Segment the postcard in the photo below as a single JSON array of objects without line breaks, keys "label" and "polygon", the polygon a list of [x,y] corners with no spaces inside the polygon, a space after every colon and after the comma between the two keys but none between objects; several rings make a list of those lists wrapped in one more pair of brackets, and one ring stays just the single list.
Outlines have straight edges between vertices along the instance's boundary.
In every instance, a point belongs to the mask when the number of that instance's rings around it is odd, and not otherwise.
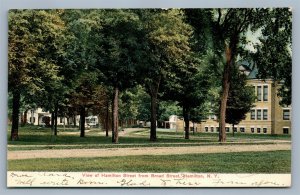
[{"label": "postcard", "polygon": [[236,187],[291,187],[291,148],[292,122],[291,91],[292,59],[292,8],[282,8],[270,7],[266,8],[197,8],[113,9],[14,9],[8,11],[8,69],[7,188],[58,187],[68,188],[77,187],[148,188],[159,187],[165,188]]}]

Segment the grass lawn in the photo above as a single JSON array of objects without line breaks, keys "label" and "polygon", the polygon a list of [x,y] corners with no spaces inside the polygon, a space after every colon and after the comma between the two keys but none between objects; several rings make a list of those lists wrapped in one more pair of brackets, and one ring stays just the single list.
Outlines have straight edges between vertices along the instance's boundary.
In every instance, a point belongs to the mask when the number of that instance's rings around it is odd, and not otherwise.
[{"label": "grass lawn", "polygon": [[[20,141],[9,141],[10,131],[8,131],[7,137],[9,146],[8,151],[25,150],[59,149],[82,149],[117,148],[140,147],[174,147],[208,145],[218,145],[218,133],[199,133],[191,134],[189,140],[184,139],[183,132],[166,131],[165,129],[158,129],[157,134],[158,138],[156,142],[149,142],[149,129],[145,128],[137,129],[133,132],[129,132],[125,135],[121,135],[119,139],[120,144],[112,144],[111,137],[105,137],[103,131],[96,129],[88,130],[85,137],[79,137],[79,130],[74,128],[59,128],[58,136],[53,136],[50,128],[40,128],[36,126],[28,126],[24,127],[20,127],[19,132]],[[291,139],[289,135],[253,135],[237,133],[233,139],[232,134],[228,134],[228,141],[224,144],[253,144],[253,141],[259,139],[266,139],[270,141],[263,144],[272,143],[271,140],[289,140]],[[262,143],[254,143],[258,145]],[[242,142],[241,140],[247,140]]]},{"label": "grass lawn", "polygon": [[291,151],[275,151],[273,152],[254,152],[232,153],[200,154],[169,155],[157,156],[132,156],[120,157],[88,158],[38,159],[14,160],[8,160],[8,171],[70,171],[74,172],[79,171],[119,172],[127,171],[125,172],[206,172],[229,173],[290,173],[291,169]]},{"label": "grass lawn", "polygon": [[[10,141],[9,138],[10,133],[8,130],[8,143],[11,147],[8,147],[8,151],[25,150],[60,149],[82,149],[117,148],[140,147],[174,147],[208,145],[218,145],[218,134],[214,133],[196,133],[191,135],[189,140],[184,139],[183,132],[166,132],[166,130],[157,130],[157,136],[158,138],[156,142],[149,142],[149,129],[137,129],[137,131],[129,132],[125,135],[121,135],[119,139],[120,144],[112,144],[111,137],[105,137],[103,131],[96,129],[88,130],[85,137],[79,137],[79,130],[72,128],[59,128],[58,136],[53,136],[50,128],[39,128],[36,126],[28,126],[24,127],[20,127],[19,132],[20,141]],[[291,138],[287,136],[257,135],[236,134],[233,139],[231,134],[228,134],[228,141],[224,144],[253,144],[253,140],[256,140],[261,137],[269,140],[278,139],[287,140]],[[239,141],[247,138],[247,141],[242,142]]]},{"label": "grass lawn", "polygon": [[[201,154],[166,155],[158,156],[136,156],[114,157],[80,158],[35,159],[17,160],[8,160],[8,170],[13,171],[87,171],[120,172],[124,171],[129,172],[208,172],[231,173],[290,173],[291,165],[291,151],[276,151],[272,152],[251,152],[235,153]],[[9,130],[7,137],[9,146],[8,151],[25,150],[48,149],[80,149],[103,148],[151,147],[172,147],[210,145],[218,145],[218,133],[191,133],[189,140],[184,139],[183,132],[175,132],[158,129],[157,134],[158,140],[155,142],[149,142],[149,129],[138,129],[132,132],[125,130],[127,134],[120,133],[119,144],[111,144],[111,137],[105,137],[105,134],[100,129],[93,129],[86,131],[86,137],[79,137],[80,133],[78,129],[59,128],[58,136],[53,136],[50,128],[39,128],[35,126],[28,126],[19,128],[19,141],[9,141]],[[245,134],[237,133],[234,138],[229,132],[227,144],[247,144],[251,145],[272,143],[272,140],[283,140],[288,141],[291,139],[290,135],[265,135]],[[263,143],[255,142],[257,140],[268,141]]]}]

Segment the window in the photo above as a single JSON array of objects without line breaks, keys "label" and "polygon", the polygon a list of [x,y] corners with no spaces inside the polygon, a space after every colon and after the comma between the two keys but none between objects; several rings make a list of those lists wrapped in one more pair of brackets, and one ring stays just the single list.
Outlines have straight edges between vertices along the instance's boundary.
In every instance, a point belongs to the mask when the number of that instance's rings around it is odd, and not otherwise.
[{"label": "window", "polygon": [[235,132],[237,132],[237,127],[234,127],[233,130]]},{"label": "window", "polygon": [[265,85],[263,87],[263,101],[268,101],[268,87],[269,86]]},{"label": "window", "polygon": [[289,134],[289,128],[283,128],[283,134]]},{"label": "window", "polygon": [[211,132],[214,132],[214,127],[211,127]]},{"label": "window", "polygon": [[261,132],[261,128],[257,128],[257,133],[260,133]]},{"label": "window", "polygon": [[284,109],[283,112],[283,120],[290,120],[290,110],[288,109]]},{"label": "window", "polygon": [[255,110],[253,110],[255,109],[251,110],[251,120],[255,120]]},{"label": "window", "polygon": [[219,132],[220,131],[218,126],[217,128],[216,126],[216,131]]},{"label": "window", "polygon": [[225,127],[226,132],[229,132],[230,131],[229,127]]},{"label": "window", "polygon": [[245,132],[245,128],[244,127],[240,127],[240,132]]},{"label": "window", "polygon": [[263,133],[267,133],[267,128],[263,128]]},{"label": "window", "polygon": [[205,127],[205,132],[208,132],[208,127]]},{"label": "window", "polygon": [[63,119],[64,118],[60,117],[60,123],[63,123]]},{"label": "window", "polygon": [[259,108],[257,111],[257,120],[261,120],[261,110]]},{"label": "window", "polygon": [[260,101],[262,100],[262,96],[261,98],[262,94],[262,90],[261,86],[257,86],[257,100]]},{"label": "window", "polygon": [[254,133],[254,128],[251,128],[251,133]]},{"label": "window", "polygon": [[268,120],[268,111],[269,110],[265,109],[263,111],[263,120]]}]

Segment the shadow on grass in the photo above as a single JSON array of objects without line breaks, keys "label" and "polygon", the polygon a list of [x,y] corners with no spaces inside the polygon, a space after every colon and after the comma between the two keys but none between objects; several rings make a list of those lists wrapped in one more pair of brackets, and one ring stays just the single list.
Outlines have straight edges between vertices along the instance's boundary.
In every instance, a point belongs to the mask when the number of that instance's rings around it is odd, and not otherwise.
[{"label": "shadow on grass", "polygon": [[[19,141],[9,141],[10,134],[9,130],[7,136],[8,144],[13,145],[85,145],[89,145],[112,144],[111,137],[106,137],[103,131],[98,129],[94,129],[86,131],[86,137],[79,137],[80,133],[78,129],[72,128],[59,129],[58,136],[54,136],[52,130],[49,128],[43,128],[35,126],[28,126],[24,127],[20,127],[19,132]],[[157,135],[158,139],[154,142],[150,142],[149,137],[149,130],[145,129],[144,130],[139,129],[133,132],[129,132],[123,136],[120,132],[119,142],[123,144],[145,144],[154,145],[164,143],[184,143],[188,144],[197,143],[212,143],[218,141],[218,133],[202,133],[196,132],[195,134],[191,133],[189,140],[183,138],[183,132],[165,132],[157,131]],[[241,139],[247,139],[251,140],[258,139],[262,139],[279,140],[277,139],[287,140],[291,139],[291,135],[269,135],[263,134],[259,135],[255,134],[245,134],[237,133],[233,138],[231,133],[227,135],[228,140],[226,141],[229,143],[234,143]]]},{"label": "shadow on grass", "polygon": [[[23,127],[19,131],[19,141],[10,141],[9,138],[10,133],[8,130],[8,144],[13,145],[65,145],[98,144],[112,144],[112,140],[110,136],[109,137],[105,137],[101,130],[93,129],[87,132],[85,137],[80,137],[79,129],[68,129],[62,130],[60,129],[57,136],[54,136],[51,128]],[[151,144],[162,143],[190,143],[209,142],[213,142],[217,140],[206,140],[192,139],[187,140],[175,133],[172,135],[166,135],[158,131],[157,135],[158,139],[154,142],[150,142],[148,134],[142,135],[137,135],[130,133],[126,135],[119,135],[119,142],[123,144],[143,144],[147,143]]]}]

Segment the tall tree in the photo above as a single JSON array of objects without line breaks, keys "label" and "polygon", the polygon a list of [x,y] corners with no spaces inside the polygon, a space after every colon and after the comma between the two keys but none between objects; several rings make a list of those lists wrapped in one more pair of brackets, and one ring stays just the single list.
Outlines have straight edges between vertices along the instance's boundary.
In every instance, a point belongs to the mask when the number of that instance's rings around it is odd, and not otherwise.
[{"label": "tall tree", "polygon": [[11,134],[11,140],[18,140],[18,127],[20,103],[21,94],[34,94],[37,92],[44,90],[44,86],[47,82],[61,79],[57,76],[58,70],[57,62],[54,56],[57,55],[61,45],[61,37],[63,36],[64,24],[56,12],[58,11],[32,10],[11,10],[9,13],[9,59],[9,90],[12,94],[13,98],[12,125]]},{"label": "tall tree", "polygon": [[[164,94],[168,99],[172,99],[177,102],[182,108],[182,113],[184,121],[185,127],[184,132],[185,130],[185,139],[189,139],[191,115],[192,110],[198,108],[196,107],[201,107],[205,104],[210,86],[208,80],[209,82],[209,75],[204,74],[205,70],[204,65],[199,62],[198,58],[194,58],[196,59],[184,61],[186,62],[179,67],[181,68],[176,70],[176,78],[166,81],[164,88]],[[196,119],[195,117],[192,118]]]},{"label": "tall tree", "polygon": [[171,72],[171,67],[180,64],[179,62],[183,59],[186,53],[190,50],[189,43],[189,37],[191,34],[191,27],[184,22],[184,15],[182,11],[177,9],[169,9],[165,10],[161,9],[158,10],[154,9],[152,10],[144,10],[140,11],[140,17],[144,25],[144,32],[146,36],[143,43],[146,49],[148,54],[145,58],[143,69],[145,75],[143,83],[144,83],[151,98],[151,120],[150,141],[156,141],[157,137],[156,138],[157,107],[159,90],[162,80],[167,77],[167,72]]},{"label": "tall tree", "polygon": [[[66,83],[69,88],[68,95],[69,102],[66,102],[70,110],[76,111],[80,116],[80,136],[85,137],[85,117],[87,114],[87,109],[92,107],[95,103],[95,100],[93,99],[94,93],[97,87],[97,83],[101,84],[103,76],[99,71],[94,68],[98,54],[95,47],[95,36],[93,30],[94,26],[98,25],[98,29],[102,27],[101,24],[96,24],[96,22],[91,15],[93,10],[65,10],[62,17],[66,24],[67,32],[69,43],[66,49],[66,56],[67,62],[62,70],[63,74],[64,74]],[[98,11],[99,17],[101,16],[101,11]],[[97,100],[101,102],[101,99]]]},{"label": "tall tree", "polygon": [[119,123],[118,125],[119,118],[118,114],[119,104],[119,95],[121,91],[134,86],[137,78],[139,74],[137,72],[137,66],[139,65],[143,50],[140,43],[142,42],[143,38],[141,35],[141,24],[137,15],[131,10],[103,10],[103,17],[98,17],[97,12],[92,13],[97,24],[101,24],[101,28],[94,26],[93,30],[95,37],[96,46],[95,47],[98,54],[97,63],[94,67],[103,73],[105,77],[105,83],[113,88],[113,103],[112,110],[113,114],[112,123],[112,143],[118,143],[118,131]]},{"label": "tall tree", "polygon": [[184,19],[186,23],[190,24],[193,30],[191,35],[189,37],[191,51],[187,51],[184,59],[179,66],[173,66],[172,68],[176,76],[171,78],[165,82],[163,93],[167,98],[175,100],[182,108],[182,113],[185,125],[185,138],[189,140],[190,121],[196,122],[200,122],[206,114],[201,111],[206,111],[206,102],[211,87],[211,83],[215,83],[216,78],[212,79],[215,76],[209,72],[216,67],[214,63],[210,63],[207,59],[213,45],[211,27],[211,20],[212,14],[209,10],[191,9],[184,9],[183,11],[185,15]]},{"label": "tall tree", "polygon": [[254,9],[239,9],[233,8],[231,9],[213,9],[212,11],[214,14],[214,21],[213,25],[216,31],[215,37],[216,43],[220,48],[225,48],[221,50],[224,51],[225,57],[224,69],[223,70],[222,86],[220,102],[219,127],[220,127],[219,138],[219,142],[226,142],[226,137],[225,124],[227,103],[229,91],[231,80],[231,76],[232,68],[235,64],[236,58],[239,52],[239,45],[244,39],[246,31],[248,31],[251,26],[254,31],[255,23],[260,18],[257,18],[257,11]]}]

